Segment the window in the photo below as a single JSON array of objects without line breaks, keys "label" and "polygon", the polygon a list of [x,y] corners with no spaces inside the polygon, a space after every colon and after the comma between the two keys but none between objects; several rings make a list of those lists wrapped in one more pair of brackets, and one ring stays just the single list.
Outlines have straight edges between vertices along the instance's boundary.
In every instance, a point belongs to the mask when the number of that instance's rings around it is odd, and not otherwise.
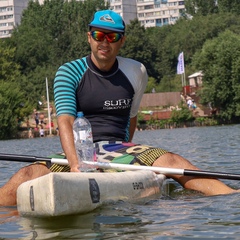
[{"label": "window", "polygon": [[163,18],[163,24],[166,25],[167,25],[169,21],[168,18]]},{"label": "window", "polygon": [[148,5],[144,6],[145,11],[146,10],[149,9],[153,9],[154,7],[154,5]]},{"label": "window", "polygon": [[162,25],[162,19],[156,19],[156,26],[161,27]]},{"label": "window", "polygon": [[3,36],[9,34],[9,31],[3,30],[4,31],[0,31],[0,36]]},{"label": "window", "polygon": [[154,13],[152,12],[148,12],[150,13],[145,13],[145,16],[148,17],[154,16]]},{"label": "window", "polygon": [[153,23],[154,23],[154,20],[146,20],[146,24]]}]

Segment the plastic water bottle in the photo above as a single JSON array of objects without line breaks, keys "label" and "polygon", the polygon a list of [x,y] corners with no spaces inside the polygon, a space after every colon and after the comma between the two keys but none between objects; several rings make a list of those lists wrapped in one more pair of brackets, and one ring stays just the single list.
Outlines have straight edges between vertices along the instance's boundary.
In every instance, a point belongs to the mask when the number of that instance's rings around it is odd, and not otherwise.
[{"label": "plastic water bottle", "polygon": [[84,117],[83,112],[77,112],[77,117],[74,122],[73,126],[73,130],[75,147],[79,162],[80,167],[80,171],[85,171],[83,172],[92,171],[95,169],[90,165],[86,164],[84,164],[83,161],[94,161],[94,150],[92,134],[92,130],[90,122]]}]

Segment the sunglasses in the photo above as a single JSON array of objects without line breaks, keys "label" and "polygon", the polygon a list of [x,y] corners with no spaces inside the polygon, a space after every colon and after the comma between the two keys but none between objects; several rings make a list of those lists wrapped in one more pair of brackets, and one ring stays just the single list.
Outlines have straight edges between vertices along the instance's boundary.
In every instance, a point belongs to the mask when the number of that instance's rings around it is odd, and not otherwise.
[{"label": "sunglasses", "polygon": [[113,33],[115,32],[106,33],[99,31],[91,31],[91,35],[94,40],[99,41],[104,41],[105,37],[109,43],[114,43],[118,41],[122,38],[123,35],[120,33]]}]

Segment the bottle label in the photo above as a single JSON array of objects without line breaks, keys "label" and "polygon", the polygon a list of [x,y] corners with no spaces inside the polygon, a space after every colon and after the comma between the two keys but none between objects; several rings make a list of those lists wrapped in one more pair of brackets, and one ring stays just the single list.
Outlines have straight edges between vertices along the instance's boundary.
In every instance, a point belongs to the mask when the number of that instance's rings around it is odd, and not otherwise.
[{"label": "bottle label", "polygon": [[87,139],[87,135],[88,135],[86,131],[79,131],[79,138],[81,142],[88,140]]}]

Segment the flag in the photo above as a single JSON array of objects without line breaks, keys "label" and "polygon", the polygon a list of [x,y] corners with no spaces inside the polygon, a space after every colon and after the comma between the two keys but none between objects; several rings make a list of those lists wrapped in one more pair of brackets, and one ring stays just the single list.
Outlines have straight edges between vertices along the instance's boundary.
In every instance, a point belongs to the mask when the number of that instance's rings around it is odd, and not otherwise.
[{"label": "flag", "polygon": [[184,57],[183,52],[181,52],[178,57],[177,73],[178,74],[183,74],[185,72],[184,65]]}]

